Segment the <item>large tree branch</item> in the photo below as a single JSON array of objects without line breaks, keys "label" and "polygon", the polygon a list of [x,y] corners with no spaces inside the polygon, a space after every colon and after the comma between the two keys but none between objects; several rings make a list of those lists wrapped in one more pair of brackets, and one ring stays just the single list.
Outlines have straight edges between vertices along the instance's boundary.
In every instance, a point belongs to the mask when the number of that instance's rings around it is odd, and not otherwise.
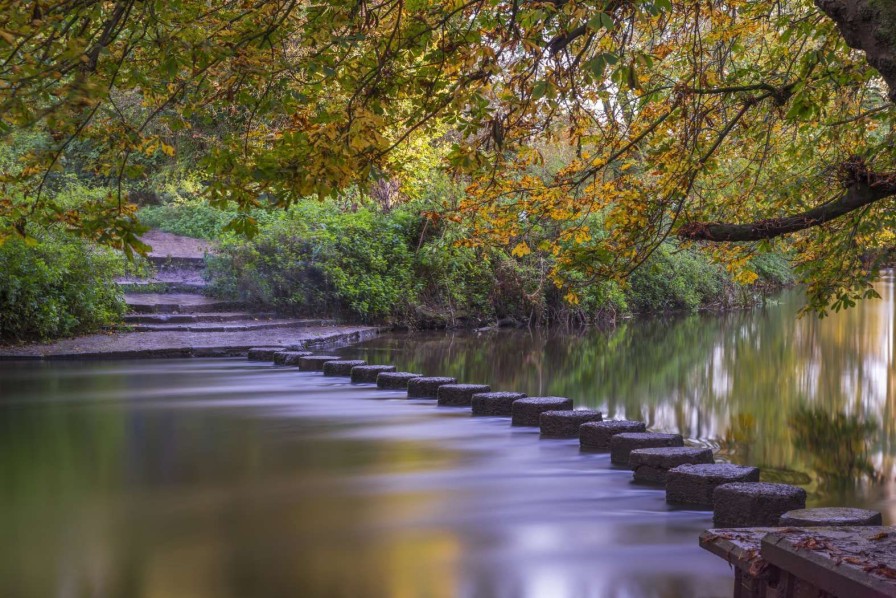
[{"label": "large tree branch", "polygon": [[[571,30],[560,32],[551,39],[547,45],[547,51],[550,56],[554,56],[568,46],[572,42],[588,33],[589,29],[585,23]],[[627,5],[627,0],[608,0],[600,11],[607,14],[611,14]],[[555,2],[555,4],[558,8],[567,3],[566,0]]]},{"label": "large tree branch", "polygon": [[[864,172],[861,177],[856,176],[847,184],[844,194],[835,200],[796,215],[761,220],[745,224],[734,224],[714,222],[694,222],[683,225],[677,232],[678,237],[690,240],[702,240],[718,242],[744,242],[768,239],[818,226],[889,197],[896,196],[896,175],[881,175]],[[857,174],[854,169],[850,174]]]}]

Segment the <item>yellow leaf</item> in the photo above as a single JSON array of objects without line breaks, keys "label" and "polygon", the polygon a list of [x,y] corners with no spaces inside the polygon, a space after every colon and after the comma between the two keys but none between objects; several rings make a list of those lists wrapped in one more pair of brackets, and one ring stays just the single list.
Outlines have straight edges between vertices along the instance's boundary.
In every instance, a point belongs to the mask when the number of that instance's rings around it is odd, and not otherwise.
[{"label": "yellow leaf", "polygon": [[511,256],[522,257],[531,253],[531,250],[526,242],[520,242],[511,250]]}]

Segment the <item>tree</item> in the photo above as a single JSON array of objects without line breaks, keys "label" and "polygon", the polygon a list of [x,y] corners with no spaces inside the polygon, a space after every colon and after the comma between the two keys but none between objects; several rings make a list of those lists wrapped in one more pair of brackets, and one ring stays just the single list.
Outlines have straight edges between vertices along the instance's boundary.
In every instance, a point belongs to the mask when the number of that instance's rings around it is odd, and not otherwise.
[{"label": "tree", "polygon": [[[19,172],[8,178],[0,225],[23,233],[30,219],[59,219],[95,238],[123,246],[136,243],[136,226],[120,193],[105,204],[73,214],[54,207],[44,192],[47,178],[77,139],[88,138],[101,150],[96,169],[117,182],[142,175],[133,157],[139,153],[172,152],[178,132],[206,122],[227,122],[227,130],[202,157],[211,202],[235,201],[245,210],[264,202],[280,206],[309,193],[327,194],[391,167],[386,158],[415,135],[451,126],[449,166],[469,179],[468,196],[456,215],[473,225],[472,243],[509,243],[520,256],[534,243],[556,255],[555,281],[625,276],[668,237],[702,243],[749,281],[749,255],[788,235],[813,308],[841,307],[870,294],[875,267],[862,258],[892,241],[893,215],[887,200],[896,193],[893,141],[896,9],[884,0],[550,0],[338,1],[316,4],[292,1],[176,2],[60,0],[0,3],[0,126],[5,132],[38,127],[50,133],[53,144],[32,154]],[[560,143],[574,150],[563,168],[544,176],[542,147]],[[558,236],[546,240],[532,234],[544,225],[558,228]],[[136,96],[139,110],[125,112],[120,103]],[[239,231],[252,229],[247,215],[233,224]]]}]

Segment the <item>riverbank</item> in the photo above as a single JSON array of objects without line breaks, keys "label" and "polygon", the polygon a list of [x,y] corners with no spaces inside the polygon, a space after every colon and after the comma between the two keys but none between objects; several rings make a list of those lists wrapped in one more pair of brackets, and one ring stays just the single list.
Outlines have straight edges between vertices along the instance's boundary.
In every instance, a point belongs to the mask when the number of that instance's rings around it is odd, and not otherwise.
[{"label": "riverbank", "polygon": [[[310,204],[281,215],[251,240],[222,234],[204,240],[154,229],[141,238],[151,249],[145,261],[124,267],[117,258],[115,272],[91,261],[77,272],[63,266],[38,281],[31,275],[45,263],[57,264],[58,259],[35,254],[35,248],[10,242],[6,249],[20,251],[23,264],[0,289],[0,342],[57,341],[48,345],[9,345],[3,352],[27,353],[29,357],[121,354],[137,356],[231,354],[265,342],[269,333],[290,336],[288,329],[334,324],[352,329],[384,326],[409,330],[600,325],[671,312],[716,311],[758,305],[771,290],[788,282],[785,262],[760,260],[755,264],[762,277],[752,285],[738,284],[696,252],[658,249],[651,265],[633,275],[625,288],[609,280],[587,284],[568,297],[549,279],[549,263],[510,256],[499,251],[461,247],[454,236],[430,237],[415,229],[421,224],[411,213],[341,212],[331,205]],[[263,330],[267,332],[229,340],[210,336]],[[169,334],[146,337],[120,336],[129,333],[183,333],[182,341]],[[77,245],[84,261],[93,256],[91,247]],[[310,223],[321,222],[321,228],[308,228]],[[105,296],[105,303],[89,299]]]}]

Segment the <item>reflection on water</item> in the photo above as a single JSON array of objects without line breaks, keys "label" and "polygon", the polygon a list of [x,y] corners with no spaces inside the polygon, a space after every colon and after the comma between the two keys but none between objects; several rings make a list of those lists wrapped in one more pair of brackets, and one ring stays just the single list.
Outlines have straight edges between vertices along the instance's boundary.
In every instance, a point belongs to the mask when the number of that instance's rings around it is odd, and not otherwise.
[{"label": "reflection on water", "polygon": [[512,430],[505,418],[471,418],[468,411],[436,408],[431,401],[407,401],[402,394],[351,385],[348,381],[238,360],[177,360],[135,363],[0,364],[0,597],[267,597],[271,596],[404,597],[720,597],[730,594],[730,572],[722,562],[697,548],[696,535],[709,524],[707,513],[667,509],[661,491],[630,485],[630,472],[611,468],[607,455],[580,454],[576,440],[540,442],[536,430]]},{"label": "reflection on water", "polygon": [[874,417],[849,414],[842,411],[831,413],[822,408],[802,405],[791,414],[788,423],[793,433],[794,445],[796,449],[809,457],[812,469],[821,484],[822,492],[832,490],[844,490],[855,487],[866,481],[874,482],[883,477],[875,469],[869,457],[869,446],[877,434],[879,427]]},{"label": "reflection on water", "polygon": [[[579,453],[576,440],[538,441],[537,432],[509,428],[506,418],[482,418],[335,379],[236,359],[99,363],[0,364],[0,596],[39,597],[449,596],[492,597],[718,597],[731,595],[731,573],[722,562],[696,547],[696,535],[711,523],[708,513],[667,508],[661,491],[629,484],[630,472],[610,467],[607,455]],[[770,478],[806,483],[812,504],[846,504],[881,509],[887,522],[896,520],[894,473],[894,297],[892,280],[880,284],[882,299],[821,321],[795,318],[800,298],[792,293],[766,309],[720,316],[702,315],[640,322],[576,335],[528,333],[389,335],[341,352],[430,374],[454,375],[466,382],[488,382],[496,389],[565,396],[618,417],[640,418],[658,430],[677,430],[733,461],[760,465]]]},{"label": "reflection on water", "polygon": [[896,361],[896,300],[893,278],[889,276],[876,286],[882,297],[820,320],[813,316],[797,317],[803,301],[797,291],[787,292],[767,308],[721,315],[702,314],[627,323],[606,331],[589,330],[578,335],[521,331],[474,334],[395,335],[378,338],[348,352],[353,356],[393,363],[410,370],[451,375],[468,382],[488,381],[495,389],[572,397],[578,406],[601,408],[612,417],[640,419],[658,431],[678,431],[691,441],[713,447],[722,459],[764,467],[767,479],[807,485],[812,505],[851,504],[883,510],[885,518],[896,522],[896,487],[892,484],[896,468]]}]

